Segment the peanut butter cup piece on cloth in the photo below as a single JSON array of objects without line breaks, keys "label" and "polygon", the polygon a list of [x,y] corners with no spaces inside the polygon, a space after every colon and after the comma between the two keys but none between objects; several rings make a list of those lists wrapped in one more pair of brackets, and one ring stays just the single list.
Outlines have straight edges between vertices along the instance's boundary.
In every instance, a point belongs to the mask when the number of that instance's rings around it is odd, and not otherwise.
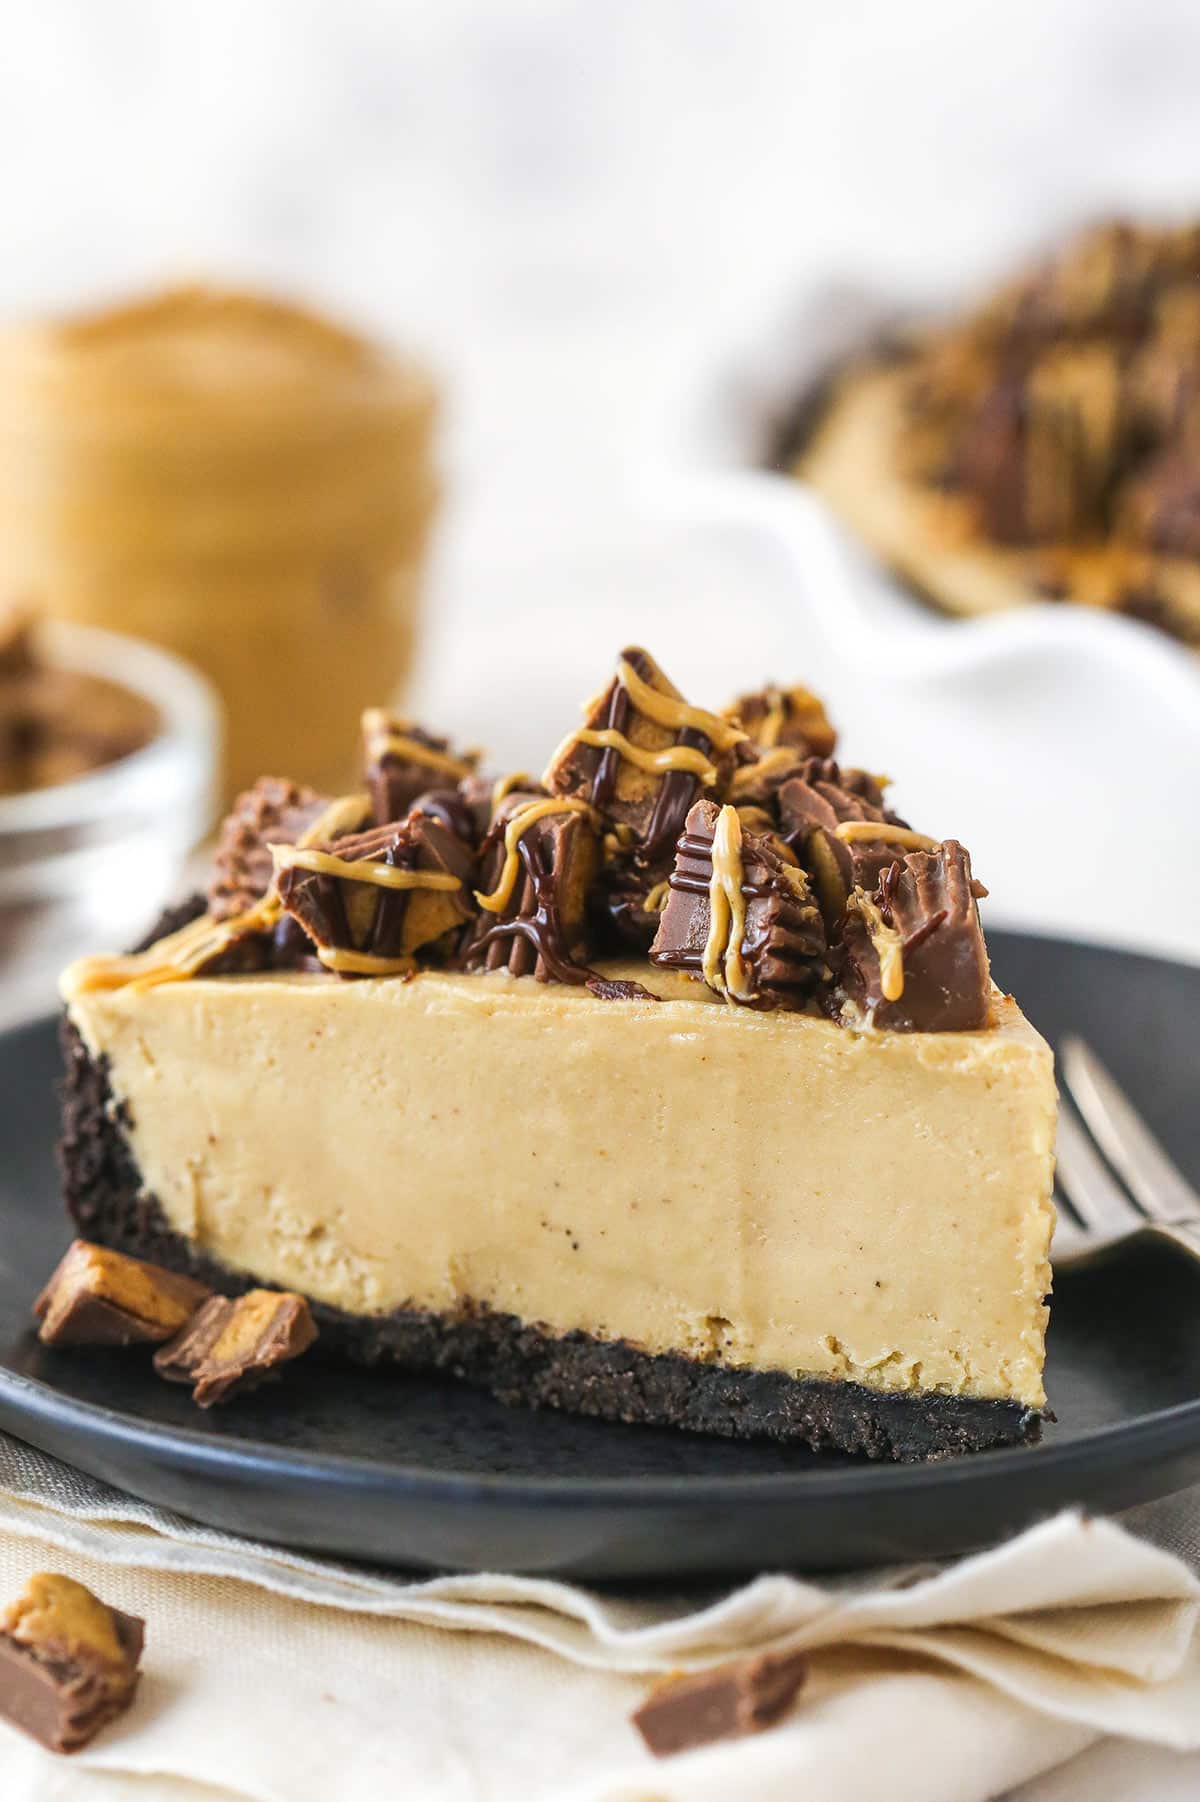
[{"label": "peanut butter cup piece on cloth", "polygon": [[70,1754],[86,1745],[102,1727],[130,1706],[137,1686],[144,1633],[144,1621],[107,1606],[83,1585],[61,1574],[39,1573],[31,1577],[24,1593],[0,1613],[0,1715],[51,1751]]}]

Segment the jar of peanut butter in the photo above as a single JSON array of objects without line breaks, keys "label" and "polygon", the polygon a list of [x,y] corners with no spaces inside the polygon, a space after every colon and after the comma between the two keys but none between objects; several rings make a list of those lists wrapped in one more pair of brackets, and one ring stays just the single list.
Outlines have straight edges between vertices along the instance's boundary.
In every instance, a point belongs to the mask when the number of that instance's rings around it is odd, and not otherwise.
[{"label": "jar of peanut butter", "polygon": [[344,784],[360,711],[402,684],[413,653],[421,569],[436,497],[431,448],[436,396],[421,368],[298,306],[242,294],[188,287],[83,318],[0,334],[0,565],[7,590],[35,597],[52,614],[157,641],[201,668],[214,681],[227,710],[225,786],[230,793],[269,769],[333,790]]}]

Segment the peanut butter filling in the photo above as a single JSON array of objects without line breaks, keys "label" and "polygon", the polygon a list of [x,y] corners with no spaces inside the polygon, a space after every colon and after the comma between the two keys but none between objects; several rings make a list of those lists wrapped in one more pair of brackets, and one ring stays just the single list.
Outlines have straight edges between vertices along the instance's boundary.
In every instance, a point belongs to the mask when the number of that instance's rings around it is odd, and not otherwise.
[{"label": "peanut butter filling", "polygon": [[[483,1304],[545,1326],[736,1365],[852,1380],[886,1391],[935,1390],[1040,1403],[1055,1125],[1051,1054],[1009,1001],[997,997],[991,1026],[955,1033],[855,1033],[821,1017],[730,1006],[689,976],[655,970],[657,1001],[596,999],[584,988],[495,973],[420,971],[406,982],[295,974],[84,992],[70,998],[70,1015],[94,1056],[105,1056],[142,1179],[175,1230],[237,1271],[359,1314]],[[603,965],[614,979],[645,976],[644,963]],[[514,1117],[513,1097],[538,1097]]]}]

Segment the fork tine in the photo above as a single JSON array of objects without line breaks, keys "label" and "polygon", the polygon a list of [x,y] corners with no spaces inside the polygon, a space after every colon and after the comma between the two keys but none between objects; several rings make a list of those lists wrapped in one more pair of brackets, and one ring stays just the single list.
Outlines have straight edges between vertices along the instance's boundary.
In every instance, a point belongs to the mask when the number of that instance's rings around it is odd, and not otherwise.
[{"label": "fork tine", "polygon": [[1101,1148],[1146,1213],[1153,1218],[1167,1222],[1200,1220],[1200,1197],[1168,1157],[1105,1068],[1082,1040],[1070,1035],[1061,1042],[1060,1055],[1066,1081],[1075,1102]]},{"label": "fork tine", "polygon": [[1057,1133],[1057,1179],[1087,1232],[1104,1239],[1125,1235],[1145,1226],[1145,1220],[1105,1166],[1071,1108],[1062,1102],[1059,1109]]}]

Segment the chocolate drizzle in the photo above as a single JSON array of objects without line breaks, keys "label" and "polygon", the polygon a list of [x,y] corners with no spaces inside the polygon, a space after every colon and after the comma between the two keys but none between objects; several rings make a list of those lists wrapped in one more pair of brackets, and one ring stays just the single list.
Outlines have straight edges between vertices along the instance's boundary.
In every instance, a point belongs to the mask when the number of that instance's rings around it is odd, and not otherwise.
[{"label": "chocolate drizzle", "polygon": [[[672,770],[666,772],[660,785],[653,814],[644,839],[638,849],[637,860],[645,869],[651,870],[662,857],[670,852],[681,832],[689,810],[699,790],[699,779],[688,771]],[[712,754],[711,742],[701,732],[685,727],[678,733],[677,742],[681,747],[698,749],[707,754]]]},{"label": "chocolate drizzle", "polygon": [[486,926],[470,944],[465,965],[469,968],[481,963],[489,970],[507,966],[513,975],[536,973],[540,979],[570,984],[586,984],[592,972],[573,960],[562,920],[558,885],[552,854],[545,837],[529,832],[518,841],[518,850],[527,880],[527,895],[532,895],[532,909]]},{"label": "chocolate drizzle", "polygon": [[[620,770],[620,752],[615,746],[600,747],[589,790],[590,803],[603,814],[612,800]],[[611,686],[602,718],[602,727],[625,733],[629,724],[632,702],[628,690],[615,679]],[[632,648],[626,652],[627,659],[644,679],[650,680],[649,661],[641,651]]]},{"label": "chocolate drizzle", "polygon": [[[499,916],[487,906],[468,934],[463,955],[464,967],[508,968],[513,975],[534,974],[539,980],[581,984],[588,979],[588,900],[599,863],[599,848],[591,817],[570,802],[556,804],[548,797],[526,790],[514,790],[501,800],[483,844],[480,859],[483,889],[498,896],[511,854],[518,859],[517,875]],[[509,836],[515,833],[515,845],[510,853]]]}]

